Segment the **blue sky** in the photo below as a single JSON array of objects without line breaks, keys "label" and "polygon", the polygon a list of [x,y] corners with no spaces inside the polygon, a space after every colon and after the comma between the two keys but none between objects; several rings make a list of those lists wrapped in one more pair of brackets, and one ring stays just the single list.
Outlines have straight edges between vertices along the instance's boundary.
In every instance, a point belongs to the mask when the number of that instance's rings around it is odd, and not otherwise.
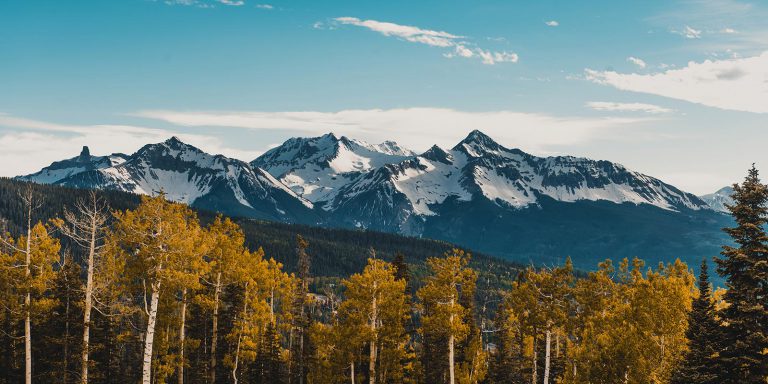
[{"label": "blue sky", "polygon": [[4,0],[0,8],[0,176],[32,172],[54,160],[75,156],[82,145],[90,145],[92,153],[132,152],[142,145],[175,135],[206,150],[248,160],[289,137],[317,135],[329,131],[375,142],[391,138],[418,151],[435,144],[449,148],[473,129],[483,130],[504,145],[543,155],[568,154],[615,161],[695,193],[706,193],[739,179],[752,162],[768,167],[768,23],[768,3],[728,0],[634,1],[351,1],[151,0],[73,1]]}]

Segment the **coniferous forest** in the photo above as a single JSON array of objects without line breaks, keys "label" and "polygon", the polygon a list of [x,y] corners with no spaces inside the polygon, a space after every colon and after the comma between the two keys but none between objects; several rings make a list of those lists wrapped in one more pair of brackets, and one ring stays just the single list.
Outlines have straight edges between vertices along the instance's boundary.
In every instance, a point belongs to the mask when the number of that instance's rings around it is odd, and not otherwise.
[{"label": "coniferous forest", "polygon": [[753,167],[741,184],[734,185],[733,227],[724,229],[733,240],[715,261],[714,271],[727,282],[721,289],[709,284],[709,264],[703,259],[698,276],[680,260],[651,266],[638,259],[604,260],[590,272],[576,271],[568,258],[561,266],[514,265],[444,243],[373,233],[333,230],[233,219],[193,210],[184,205],[166,201],[162,193],[152,197],[68,189],[3,180],[0,192],[3,232],[0,249],[0,383],[451,383],[765,383],[768,374],[768,236],[764,231],[768,213],[768,190]]}]

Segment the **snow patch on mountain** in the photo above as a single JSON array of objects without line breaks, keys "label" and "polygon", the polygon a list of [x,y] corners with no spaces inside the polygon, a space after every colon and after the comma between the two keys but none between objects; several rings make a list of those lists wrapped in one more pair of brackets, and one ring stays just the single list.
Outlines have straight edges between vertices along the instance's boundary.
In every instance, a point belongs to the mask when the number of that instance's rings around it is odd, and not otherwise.
[{"label": "snow patch on mountain", "polygon": [[391,141],[378,144],[370,144],[360,140],[349,139],[330,133],[319,137],[307,138],[291,138],[281,145],[272,149],[250,163],[254,166],[262,168],[287,186],[298,195],[314,203],[325,202],[322,207],[330,210],[330,203],[341,189],[353,182],[365,172],[385,165],[399,162],[415,155],[412,151],[406,149]]},{"label": "snow patch on mountain", "polygon": [[91,156],[89,147],[84,146],[79,156],[64,160],[52,163],[49,167],[44,168],[39,172],[21,177],[18,179],[44,184],[52,184],[76,174],[95,169],[103,169],[115,166],[121,164],[127,160],[128,156],[123,154],[117,153],[106,156]]},{"label": "snow patch on mountain", "polygon": [[727,205],[732,205],[734,202],[732,196],[734,192],[733,188],[730,186],[726,186],[713,193],[700,196],[699,197],[712,209],[719,212],[728,213],[730,212],[726,206]]}]

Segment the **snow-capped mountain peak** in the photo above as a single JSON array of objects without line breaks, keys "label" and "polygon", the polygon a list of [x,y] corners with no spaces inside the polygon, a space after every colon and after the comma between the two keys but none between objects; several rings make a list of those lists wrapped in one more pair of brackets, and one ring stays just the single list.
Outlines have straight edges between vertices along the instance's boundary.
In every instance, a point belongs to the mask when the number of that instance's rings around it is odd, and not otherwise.
[{"label": "snow-capped mountain peak", "polygon": [[86,147],[78,157],[53,164],[36,174],[20,177],[26,180],[89,188],[106,188],[151,195],[162,190],[173,200],[228,213],[288,221],[301,220],[326,220],[334,225],[346,225],[420,235],[425,222],[451,218],[480,208],[500,214],[542,209],[553,204],[577,204],[597,201],[629,206],[652,206],[667,211],[694,211],[710,208],[703,201],[657,179],[628,169],[620,164],[570,156],[540,157],[505,147],[480,131],[474,130],[450,150],[436,145],[418,155],[392,141],[375,144],[330,133],[317,137],[289,139],[249,163],[219,155],[209,154],[174,137],[160,143],[146,145],[132,155],[92,156]]},{"label": "snow-capped mountain peak", "polygon": [[413,156],[413,152],[402,147],[395,142],[389,141],[379,144],[370,144],[361,140],[351,139],[344,136],[338,137],[332,133],[310,138],[291,138],[281,145],[270,150],[251,162],[252,166],[264,169],[299,195],[313,202],[328,202],[333,200],[340,189],[364,173],[387,164],[396,163]]},{"label": "snow-capped mountain peak", "polygon": [[732,205],[734,201],[733,200],[732,196],[734,192],[733,188],[730,186],[726,186],[713,193],[699,196],[710,208],[716,211],[726,213],[730,213],[726,205]]},{"label": "snow-capped mountain peak", "polygon": [[[146,145],[130,156],[116,155],[101,157],[90,156],[90,151],[86,147],[77,158],[65,161],[79,166],[68,166],[66,174],[61,175],[61,162],[55,163],[36,174],[18,177],[23,180],[84,188],[110,189],[150,195],[163,191],[168,199],[211,209],[259,217],[293,221],[294,214],[312,209],[312,204],[298,196],[266,172],[239,160],[228,158],[222,155],[212,155],[182,141],[176,136],[163,142]],[[87,158],[91,159],[89,165],[95,162],[97,166],[80,166]],[[102,159],[117,159],[122,160],[106,162]],[[55,172],[62,177],[48,177]]]},{"label": "snow-capped mountain peak", "polygon": [[116,153],[108,156],[92,156],[88,146],[84,146],[78,156],[68,159],[56,162],[36,173],[20,177],[21,180],[29,181],[46,184],[53,184],[74,175],[84,172],[112,167],[121,164],[127,160],[128,156],[120,153]]}]

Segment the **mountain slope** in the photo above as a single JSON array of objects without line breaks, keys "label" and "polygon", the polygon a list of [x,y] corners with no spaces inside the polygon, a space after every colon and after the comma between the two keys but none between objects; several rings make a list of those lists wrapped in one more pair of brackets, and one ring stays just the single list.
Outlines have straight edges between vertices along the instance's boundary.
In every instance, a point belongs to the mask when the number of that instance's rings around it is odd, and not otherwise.
[{"label": "mountain slope", "polygon": [[[266,172],[241,161],[228,158],[221,155],[210,155],[174,137],[162,143],[146,145],[130,156],[124,157],[122,162],[98,166],[82,167],[79,172],[72,172],[52,182],[58,185],[81,188],[108,189],[143,194],[153,194],[163,191],[170,200],[181,202],[194,206],[243,216],[293,222],[300,218],[314,223],[317,217],[312,213],[312,204],[296,195]],[[18,179],[39,182],[47,182],[37,174],[49,174],[60,166],[55,164],[34,175],[23,176]]]},{"label": "mountain slope", "polygon": [[121,164],[127,160],[128,156],[123,154],[118,153],[107,156],[92,156],[88,147],[84,146],[79,156],[69,159],[56,162],[36,173],[20,177],[18,178],[25,181],[30,181],[42,184],[53,184],[74,175],[84,172],[112,167]]},{"label": "mountain slope", "polygon": [[733,204],[732,194],[734,193],[732,186],[726,186],[713,193],[700,196],[701,199],[707,203],[710,208],[716,211],[726,213],[730,213],[725,205]]},{"label": "mountain slope", "polygon": [[725,238],[719,229],[730,224],[729,217],[710,208],[705,201],[655,178],[629,170],[619,164],[569,156],[539,157],[500,145],[479,131],[474,131],[451,149],[434,146],[419,156],[392,142],[374,145],[330,134],[312,138],[293,138],[249,163],[203,152],[174,138],[163,143],[147,145],[133,154],[109,162],[89,154],[61,162],[21,179],[81,188],[93,188],[150,194],[163,189],[170,199],[231,215],[329,227],[364,229],[445,240],[505,258],[534,263],[562,261],[569,254],[577,267],[591,268],[598,259],[640,256],[653,263],[678,257],[690,262],[717,254]]},{"label": "mountain slope", "polygon": [[396,164],[389,164],[373,170],[341,187],[330,207],[336,218],[351,225],[404,233],[419,234],[424,222],[438,214],[444,204],[452,205],[458,202],[490,201],[501,210],[535,207],[541,208],[541,199],[545,197],[561,203],[572,203],[590,201],[606,201],[616,204],[649,205],[660,209],[680,212],[708,209],[707,205],[698,198],[652,177],[628,170],[619,164],[566,156],[540,158],[518,150],[503,147],[479,131],[473,131],[469,136],[449,151],[435,146],[423,154]]},{"label": "mountain slope", "polygon": [[[402,148],[396,143],[389,141],[379,144],[370,144],[362,141],[350,139],[343,136],[338,138],[333,132],[319,137],[307,138],[291,138],[281,145],[268,151],[250,163],[253,167],[262,168],[281,181],[296,193],[314,203],[331,201],[340,188],[353,181],[365,172],[388,164],[398,162],[415,155],[412,151]],[[322,208],[327,209],[327,205],[321,204]]]}]

